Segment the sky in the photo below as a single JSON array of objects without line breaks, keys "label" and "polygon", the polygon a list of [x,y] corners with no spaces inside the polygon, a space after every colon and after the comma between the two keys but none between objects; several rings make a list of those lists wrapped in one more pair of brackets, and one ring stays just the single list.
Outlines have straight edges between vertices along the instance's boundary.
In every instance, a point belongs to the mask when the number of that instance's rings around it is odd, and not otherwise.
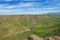
[{"label": "sky", "polygon": [[60,12],[60,0],[0,0],[0,15],[13,15],[26,14],[42,14],[52,12]]}]

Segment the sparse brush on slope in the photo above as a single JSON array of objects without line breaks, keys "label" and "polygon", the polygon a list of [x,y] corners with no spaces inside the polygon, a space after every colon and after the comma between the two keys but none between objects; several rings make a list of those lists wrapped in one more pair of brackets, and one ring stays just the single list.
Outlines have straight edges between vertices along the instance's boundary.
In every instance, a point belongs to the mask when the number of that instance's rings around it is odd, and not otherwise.
[{"label": "sparse brush on slope", "polygon": [[53,36],[60,36],[60,31],[59,33],[60,27],[60,15],[56,15],[52,16],[53,15],[46,15],[48,14],[44,15],[45,14],[41,15],[17,15],[11,16],[13,15],[7,16],[9,15],[4,16],[0,16],[0,40],[19,40],[26,39],[29,35],[34,34],[35,34],[42,37]]}]

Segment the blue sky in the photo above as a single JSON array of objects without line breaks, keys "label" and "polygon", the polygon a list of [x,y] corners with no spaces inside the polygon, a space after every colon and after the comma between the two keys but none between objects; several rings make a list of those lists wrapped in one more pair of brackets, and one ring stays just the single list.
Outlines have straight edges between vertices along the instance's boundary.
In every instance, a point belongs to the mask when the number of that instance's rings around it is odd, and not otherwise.
[{"label": "blue sky", "polygon": [[13,15],[17,14],[15,15],[22,14],[41,14],[51,12],[60,12],[60,0],[0,0],[0,15]]}]

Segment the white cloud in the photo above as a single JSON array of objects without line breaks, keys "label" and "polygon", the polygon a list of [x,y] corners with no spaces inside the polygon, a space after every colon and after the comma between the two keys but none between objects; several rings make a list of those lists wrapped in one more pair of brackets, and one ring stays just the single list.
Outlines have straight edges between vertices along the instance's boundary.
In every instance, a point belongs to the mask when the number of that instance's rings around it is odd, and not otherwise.
[{"label": "white cloud", "polygon": [[33,3],[20,3],[16,5],[2,5],[4,4],[0,5],[0,9],[3,8],[11,9],[12,8],[19,8],[24,7],[33,6]]},{"label": "white cloud", "polygon": [[0,6],[0,8],[4,8],[4,6]]},{"label": "white cloud", "polygon": [[15,10],[12,10],[0,9],[0,13],[5,12],[11,12]]},{"label": "white cloud", "polygon": [[4,8],[6,5],[4,5],[0,4],[0,9]]},{"label": "white cloud", "polygon": [[[40,4],[40,3],[37,2],[36,4],[35,2],[27,2],[27,3],[22,2],[17,4],[17,5],[14,4],[14,5],[9,5],[9,4],[0,4],[0,13],[18,13],[18,12],[20,13],[20,12],[24,12],[25,13],[26,12],[30,13],[30,11],[34,13],[34,12],[37,12],[37,13],[39,12],[40,13],[41,12],[42,13],[42,12],[50,12],[51,11],[51,12],[60,9],[60,7],[57,6],[60,6],[59,3],[58,4],[56,3],[52,7],[50,7],[51,5],[50,6],[44,6],[44,5],[42,5],[43,3]],[[13,1],[13,0],[5,0],[5,1]],[[26,7],[26,9],[23,9],[23,6],[24,8]],[[48,3],[48,1],[45,2],[45,3]],[[38,7],[38,6],[41,6],[41,7]],[[19,9],[20,7],[21,9]],[[35,7],[33,8],[33,7]],[[13,8],[15,8],[13,9]],[[36,7],[37,6],[37,7]],[[42,7],[43,6],[43,7]]]},{"label": "white cloud", "polygon": [[3,0],[6,1],[14,1],[12,0]]},{"label": "white cloud", "polygon": [[34,3],[33,2],[31,3],[21,3],[17,5],[20,5],[21,7],[28,6],[33,6]]},{"label": "white cloud", "polygon": [[17,8],[19,6],[6,6],[5,8],[11,9],[12,8]]},{"label": "white cloud", "polygon": [[55,10],[60,8],[58,7],[47,7],[49,8],[46,7],[42,8],[44,7],[40,8],[28,8],[27,10],[35,11],[38,10],[48,10],[46,11],[51,10]]}]

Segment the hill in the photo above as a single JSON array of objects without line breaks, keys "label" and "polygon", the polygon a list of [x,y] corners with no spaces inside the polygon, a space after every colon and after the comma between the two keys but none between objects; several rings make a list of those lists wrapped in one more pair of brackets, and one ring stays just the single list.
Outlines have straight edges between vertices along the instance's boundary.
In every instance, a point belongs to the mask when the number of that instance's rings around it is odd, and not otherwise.
[{"label": "hill", "polygon": [[50,14],[44,14],[40,15],[0,15],[0,40],[24,40],[28,37],[33,34],[43,37],[52,36],[60,36],[60,30],[59,32],[60,28],[60,15],[52,14],[54,15]]}]

